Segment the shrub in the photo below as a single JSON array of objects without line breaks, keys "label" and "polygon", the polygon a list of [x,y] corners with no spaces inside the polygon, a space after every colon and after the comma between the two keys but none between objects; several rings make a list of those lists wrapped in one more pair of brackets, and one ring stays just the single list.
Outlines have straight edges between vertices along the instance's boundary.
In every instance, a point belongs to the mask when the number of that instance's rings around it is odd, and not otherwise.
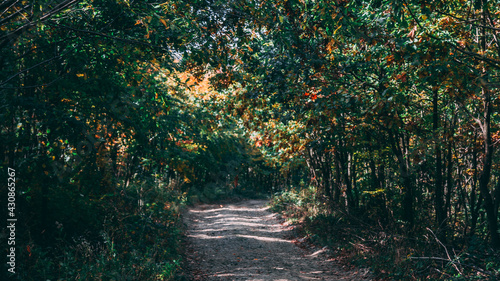
[{"label": "shrub", "polygon": [[[21,280],[173,280],[180,269],[181,264],[180,253],[181,232],[180,227],[180,209],[185,203],[185,196],[171,188],[161,184],[155,184],[150,181],[143,181],[132,185],[118,193],[111,194],[95,200],[103,211],[92,218],[99,221],[99,225],[92,229],[92,233],[88,232],[83,232],[78,236],[75,231],[66,229],[66,220],[58,221],[56,227],[57,231],[50,246],[45,246],[33,240],[29,241],[27,249],[20,251],[19,258],[20,267],[16,276]],[[79,208],[83,216],[91,213],[91,207],[97,204],[82,204]]]}]

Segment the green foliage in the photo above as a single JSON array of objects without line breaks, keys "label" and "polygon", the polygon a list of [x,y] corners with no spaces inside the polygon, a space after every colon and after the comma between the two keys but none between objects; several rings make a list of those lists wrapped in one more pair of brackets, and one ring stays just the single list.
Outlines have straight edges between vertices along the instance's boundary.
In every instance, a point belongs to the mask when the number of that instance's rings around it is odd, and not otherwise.
[{"label": "green foliage", "polygon": [[[185,202],[189,190],[196,187],[206,190],[207,196],[229,194],[232,180],[246,160],[245,146],[237,134],[219,126],[212,112],[205,110],[200,98],[192,99],[189,82],[178,77],[190,67],[195,69],[197,42],[213,47],[217,43],[209,36],[213,30],[206,14],[200,13],[210,3],[176,1],[160,4],[150,1],[4,1],[0,6],[0,66],[0,96],[2,110],[0,117],[0,169],[14,168],[18,172],[17,187],[18,219],[24,225],[18,230],[19,278],[23,280],[69,279],[105,279],[172,280],[179,270],[179,209]],[[6,190],[2,189],[0,196],[7,199]],[[215,186],[213,191],[205,187]]]},{"label": "green foliage", "polygon": [[[19,234],[21,248],[33,242],[38,253],[35,276],[45,277],[59,274],[51,260],[61,260],[48,246],[78,253],[72,240],[81,236],[97,245],[104,229],[116,231],[106,234],[119,240],[135,236],[125,230],[148,225],[143,216],[177,216],[165,204],[181,204],[176,195],[163,195],[158,186],[195,201],[215,200],[236,194],[255,194],[288,190],[274,199],[274,207],[325,236],[324,241],[350,220],[361,217],[364,224],[380,227],[408,249],[388,248],[385,263],[398,265],[393,274],[409,272],[417,277],[432,261],[408,258],[419,253],[433,255],[431,239],[413,244],[396,235],[409,235],[416,242],[432,230],[444,245],[466,251],[487,241],[497,250],[500,246],[498,207],[500,187],[498,148],[500,127],[498,91],[500,62],[497,34],[500,11],[498,1],[214,1],[173,0],[160,4],[153,1],[5,1],[0,6],[0,67],[0,171],[11,167],[19,171],[17,196],[25,231]],[[495,262],[485,256],[474,259],[486,263],[488,268],[458,267],[455,257],[440,265],[444,277],[471,276],[475,269],[480,276],[498,275]],[[98,246],[102,269],[135,259],[118,253],[119,259],[109,259],[121,246],[115,243]],[[166,254],[172,258],[164,265],[144,259],[142,271],[171,278],[177,261],[175,254]],[[375,251],[387,238],[373,238]],[[456,254],[456,259],[465,265],[466,254]],[[79,261],[72,253],[62,260]],[[124,210],[111,208],[112,204],[124,205]],[[127,198],[134,198],[135,205],[126,203]],[[114,224],[123,226],[124,232],[114,228]],[[168,242],[175,248],[176,240]]]},{"label": "green foliage", "polygon": [[[34,240],[28,242],[26,248],[20,252],[18,278],[22,280],[71,279],[85,280],[106,279],[163,280],[173,280],[180,268],[181,224],[180,219],[180,209],[185,202],[185,197],[171,188],[150,181],[132,185],[125,189],[121,193],[101,198],[98,203],[99,209],[93,208],[93,214],[80,214],[80,225],[89,227],[86,232],[75,233],[75,227],[71,224],[77,212],[89,211],[88,207],[76,210],[64,209],[59,211],[67,213],[68,220],[63,216],[57,216],[55,239],[53,246],[48,248]],[[91,228],[88,218],[81,215],[87,215],[93,219],[96,225]]]},{"label": "green foliage", "polygon": [[273,196],[270,204],[271,210],[280,214],[286,219],[287,223],[294,224],[298,227],[299,235],[304,237],[304,241],[328,247],[335,258],[343,262],[363,267],[370,267],[377,278],[383,279],[406,280],[482,280],[498,276],[498,253],[492,250],[485,243],[473,237],[467,249],[457,251],[454,246],[444,246],[430,230],[424,235],[413,238],[394,232],[394,229],[381,227],[363,215],[354,215],[345,213],[339,206],[333,207],[327,204],[317,204],[321,200],[315,197],[316,191],[310,187],[303,190],[287,190],[277,193]]},{"label": "green foliage", "polygon": [[292,188],[277,193],[272,196],[270,205],[272,211],[280,213],[291,220],[291,222],[298,223],[302,223],[318,216],[327,216],[329,212],[327,206],[326,198],[322,197],[314,186],[309,186],[309,187],[300,189],[298,188]]},{"label": "green foliage", "polygon": [[[326,196],[330,204],[351,215],[361,215],[368,222],[417,239],[427,234],[427,228],[432,229],[443,243],[465,249],[473,235],[479,235],[497,250],[500,244],[497,206],[500,187],[497,174],[498,124],[497,120],[498,100],[495,94],[498,88],[499,48],[494,35],[498,18],[498,1],[330,1],[309,2],[280,1],[270,4],[262,4],[266,11],[253,12],[260,18],[252,26],[256,35],[251,37],[252,58],[245,61],[234,76],[242,89],[231,102],[255,145],[262,151],[270,167],[278,167],[283,177],[280,181],[285,187],[292,171],[288,167],[297,165],[306,175],[302,178],[317,187],[317,192]],[[289,194],[283,194],[283,202],[293,202],[296,207],[303,203]]]}]

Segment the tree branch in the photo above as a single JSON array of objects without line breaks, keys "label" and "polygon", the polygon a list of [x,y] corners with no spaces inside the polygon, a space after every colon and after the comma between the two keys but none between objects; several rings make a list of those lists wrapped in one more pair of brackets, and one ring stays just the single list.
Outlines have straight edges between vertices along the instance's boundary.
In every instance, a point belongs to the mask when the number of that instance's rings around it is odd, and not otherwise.
[{"label": "tree branch", "polygon": [[135,44],[147,46],[153,48],[158,48],[162,50],[169,51],[167,48],[160,46],[137,40],[118,37],[98,32],[87,30],[78,29],[73,27],[68,26],[55,23],[48,22],[47,24],[56,27],[58,27],[71,30],[79,33],[83,33],[92,35],[106,38],[131,44]]}]

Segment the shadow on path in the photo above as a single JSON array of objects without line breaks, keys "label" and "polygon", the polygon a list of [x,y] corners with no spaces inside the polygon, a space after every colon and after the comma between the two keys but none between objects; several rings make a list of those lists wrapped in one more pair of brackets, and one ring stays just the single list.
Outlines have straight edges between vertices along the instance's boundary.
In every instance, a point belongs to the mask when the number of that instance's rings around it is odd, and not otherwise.
[{"label": "shadow on path", "polygon": [[348,271],[331,260],[327,260],[324,256],[315,254],[311,255],[296,246],[288,238],[291,230],[280,225],[274,214],[269,213],[266,200],[248,200],[237,203],[225,205],[201,205],[191,209],[185,214],[185,222],[188,228],[188,244],[191,276],[191,280],[370,280],[367,270],[354,272]]}]

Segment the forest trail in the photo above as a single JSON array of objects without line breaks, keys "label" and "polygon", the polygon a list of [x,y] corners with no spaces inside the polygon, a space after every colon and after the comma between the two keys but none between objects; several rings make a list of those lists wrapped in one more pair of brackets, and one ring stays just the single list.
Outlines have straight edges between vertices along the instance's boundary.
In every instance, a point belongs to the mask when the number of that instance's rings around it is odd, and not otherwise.
[{"label": "forest trail", "polygon": [[188,210],[183,218],[187,228],[188,259],[189,264],[190,280],[336,280],[372,280],[367,270],[349,271],[334,261],[327,258],[323,251],[307,252],[294,244],[292,238],[292,228],[281,225],[275,215],[269,211],[265,200],[246,200],[241,202],[219,205],[199,205]]}]

